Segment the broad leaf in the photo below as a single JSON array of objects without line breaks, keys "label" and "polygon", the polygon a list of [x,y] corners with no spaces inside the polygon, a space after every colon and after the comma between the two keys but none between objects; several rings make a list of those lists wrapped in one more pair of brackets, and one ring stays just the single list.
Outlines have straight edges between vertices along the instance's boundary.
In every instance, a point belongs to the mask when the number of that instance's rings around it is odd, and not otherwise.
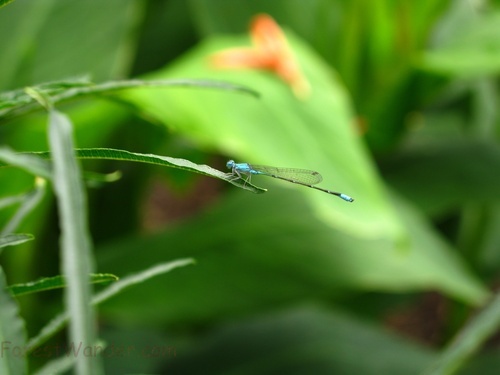
[{"label": "broad leaf", "polygon": [[[139,290],[133,290],[105,305],[101,311],[115,318],[157,320],[163,324],[167,322],[204,321],[232,315],[310,300],[333,299],[336,293],[355,290],[364,291],[406,292],[428,290],[436,290],[471,304],[481,304],[489,294],[485,288],[467,269],[450,246],[441,238],[410,205],[394,195],[402,222],[410,232],[407,251],[401,251],[386,239],[373,240],[357,238],[327,226],[323,221],[315,217],[313,211],[300,197],[300,192],[285,191],[275,185],[269,193],[258,196],[236,192],[201,217],[171,228],[164,233],[146,237],[127,238],[100,248],[97,253],[100,268],[116,274],[130,273],[132,267],[143,266],[157,262],[165,257],[192,256],[198,260],[198,267],[149,283]],[[163,299],[156,298],[158,290],[162,290]],[[176,284],[176,288],[168,288],[170,281]]]},{"label": "broad leaf", "polygon": [[351,108],[344,88],[333,72],[306,46],[290,36],[291,47],[312,87],[311,97],[304,101],[297,100],[287,85],[271,74],[259,71],[226,71],[214,69],[209,61],[211,55],[227,48],[249,45],[248,39],[242,37],[210,38],[177,63],[155,74],[154,78],[184,77],[193,78],[207,77],[231,81],[250,86],[262,94],[261,100],[226,93],[188,90],[155,92],[139,90],[128,93],[125,97],[149,114],[204,146],[218,148],[237,161],[286,167],[313,169],[324,175],[323,187],[353,196],[355,204],[346,204],[327,195],[301,188],[303,196],[314,208],[315,214],[321,216],[328,225],[361,237],[384,237],[396,242],[404,236],[404,232],[385,194],[381,182],[361,140],[355,133]]}]

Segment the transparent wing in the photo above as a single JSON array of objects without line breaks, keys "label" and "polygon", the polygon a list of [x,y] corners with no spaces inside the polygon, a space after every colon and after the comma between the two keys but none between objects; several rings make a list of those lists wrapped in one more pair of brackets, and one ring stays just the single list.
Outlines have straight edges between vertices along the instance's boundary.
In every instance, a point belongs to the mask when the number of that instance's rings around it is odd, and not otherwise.
[{"label": "transparent wing", "polygon": [[300,183],[312,185],[316,185],[322,181],[322,176],[318,172],[310,170],[305,169],[289,168],[284,168],[252,164],[251,167],[253,170],[261,172],[264,174],[281,178],[292,180]]}]

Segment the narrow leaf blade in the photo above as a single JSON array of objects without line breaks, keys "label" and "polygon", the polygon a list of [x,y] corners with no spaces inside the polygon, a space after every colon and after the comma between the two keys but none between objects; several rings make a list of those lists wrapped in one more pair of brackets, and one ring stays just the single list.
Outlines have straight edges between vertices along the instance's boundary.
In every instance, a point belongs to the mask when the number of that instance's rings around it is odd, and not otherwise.
[{"label": "narrow leaf blade", "polygon": [[[116,295],[120,292],[129,287],[146,281],[151,278],[171,271],[176,268],[186,266],[194,263],[194,259],[187,258],[185,259],[179,259],[175,261],[158,264],[141,272],[122,278],[114,284],[95,295],[92,299],[92,304],[96,305]],[[68,312],[63,312],[50,321],[39,333],[37,336],[29,340],[28,347],[30,351],[41,345],[57,332],[64,327],[69,318]]]},{"label": "narrow leaf blade", "polygon": [[[53,156],[53,182],[58,204],[61,229],[61,246],[62,272],[66,279],[68,287],[65,289],[66,305],[72,319],[70,324],[69,337],[70,342],[81,343],[84,347],[92,345],[96,340],[94,311],[90,306],[91,291],[88,275],[92,273],[93,262],[90,239],[87,226],[87,215],[86,198],[79,166],[74,156],[72,125],[69,119],[64,115],[51,109],[49,120],[49,141]],[[98,374],[102,373],[100,358],[90,358],[80,355],[76,359],[76,374]]]},{"label": "narrow leaf blade", "polygon": [[4,235],[0,236],[0,248],[8,246],[12,246],[20,244],[34,239],[34,236],[30,234],[6,234],[8,235]]},{"label": "narrow leaf blade", "polygon": [[[58,276],[43,278],[34,282],[10,285],[8,288],[13,295],[17,296],[34,293],[55,289],[63,288],[67,286],[67,283],[62,275],[58,275]],[[102,274],[90,274],[90,282],[94,284],[103,283],[107,283],[117,281],[118,277],[114,275],[101,273]]]},{"label": "narrow leaf blade", "polygon": [[24,350],[26,346],[26,336],[24,322],[19,315],[19,309],[15,301],[6,289],[6,280],[2,269],[0,267],[0,343],[2,346],[2,354],[0,362],[0,374],[10,375],[27,374],[27,365],[26,356],[22,355],[15,351],[20,349]]}]

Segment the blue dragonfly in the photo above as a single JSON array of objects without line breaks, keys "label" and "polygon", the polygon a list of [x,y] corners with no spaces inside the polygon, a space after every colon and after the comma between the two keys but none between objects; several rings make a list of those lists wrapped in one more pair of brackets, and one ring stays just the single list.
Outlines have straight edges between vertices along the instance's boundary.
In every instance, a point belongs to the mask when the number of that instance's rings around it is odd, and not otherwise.
[{"label": "blue dragonfly", "polygon": [[250,182],[251,175],[263,175],[272,177],[318,190],[339,197],[348,202],[354,202],[353,198],[345,194],[329,190],[314,186],[322,181],[322,176],[318,172],[306,169],[288,168],[273,167],[271,166],[255,165],[247,163],[237,163],[233,160],[229,160],[226,165],[231,171],[232,175],[236,178],[240,178]]}]

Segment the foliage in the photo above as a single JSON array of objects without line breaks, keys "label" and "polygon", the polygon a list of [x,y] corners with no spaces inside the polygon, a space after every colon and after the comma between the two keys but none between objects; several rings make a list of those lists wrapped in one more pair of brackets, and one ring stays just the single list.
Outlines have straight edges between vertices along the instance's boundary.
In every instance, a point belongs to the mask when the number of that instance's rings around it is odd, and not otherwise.
[{"label": "foliage", "polygon": [[[75,372],[80,374],[157,372],[180,373],[451,374],[496,373],[498,346],[487,341],[498,331],[500,313],[494,289],[500,264],[499,207],[498,83],[500,43],[500,9],[494,0],[477,5],[468,1],[363,1],[209,0],[5,1],[0,1],[0,58],[0,249],[0,341],[2,374]],[[321,186],[355,197],[352,204],[314,190],[265,177],[236,178],[224,167],[227,159],[258,164],[314,169],[323,175]],[[265,12],[283,27],[283,34],[261,30],[251,18]],[[299,93],[287,77],[286,62],[293,59],[302,89]],[[214,56],[241,58],[238,69],[215,64]],[[275,54],[260,61],[263,53]],[[171,271],[193,263],[197,266]],[[14,347],[25,354],[16,357]]]}]

